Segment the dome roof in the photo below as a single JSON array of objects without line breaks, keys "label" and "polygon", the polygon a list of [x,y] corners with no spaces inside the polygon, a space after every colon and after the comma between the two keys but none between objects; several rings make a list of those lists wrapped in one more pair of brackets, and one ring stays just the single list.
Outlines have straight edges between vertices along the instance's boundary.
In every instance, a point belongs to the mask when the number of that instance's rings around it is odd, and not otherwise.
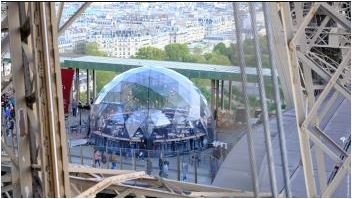
[{"label": "dome roof", "polygon": [[127,71],[117,76],[103,88],[95,102],[92,109],[92,116],[98,117],[115,118],[114,121],[123,125],[130,137],[136,136],[136,133],[145,136],[150,136],[155,128],[171,125],[185,125],[192,126],[192,123],[202,124],[205,129],[207,118],[211,115],[205,98],[197,87],[186,77],[172,70],[160,67],[156,67],[144,66]]}]

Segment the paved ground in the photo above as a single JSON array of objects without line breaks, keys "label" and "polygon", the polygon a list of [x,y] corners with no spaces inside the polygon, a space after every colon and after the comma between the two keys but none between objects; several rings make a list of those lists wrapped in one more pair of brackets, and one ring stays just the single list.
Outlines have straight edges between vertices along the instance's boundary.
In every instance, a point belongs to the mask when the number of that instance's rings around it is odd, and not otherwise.
[{"label": "paved ground", "polygon": [[[248,155],[248,148],[246,136],[243,136],[230,152],[221,167],[212,185],[223,187],[252,191],[252,183],[250,166]],[[299,144],[294,110],[290,110],[283,113],[284,127],[286,135],[288,162],[290,173],[292,177],[291,184],[293,195],[295,197],[306,197],[305,186],[303,172],[300,165],[300,157]],[[329,136],[333,138],[335,142],[343,146],[340,137],[349,137],[351,130],[351,118],[350,114],[351,106],[347,100],[338,99],[335,104],[328,119],[324,120],[321,125],[322,129],[327,132]],[[262,126],[258,126],[253,132],[258,174],[260,183],[260,192],[270,192],[270,184],[267,165],[265,149],[264,132]],[[277,186],[279,191],[283,190],[283,182],[282,167],[278,137],[276,125],[276,118],[271,118],[270,125],[276,174],[277,178]],[[340,186],[333,197],[345,197],[351,194],[346,192],[350,189],[350,181],[345,177],[345,186]],[[328,166],[332,164],[330,159],[326,158],[326,172],[328,177],[333,168]],[[312,150],[313,161],[315,159],[314,150]],[[316,181],[318,185],[317,173],[315,171]],[[316,171],[316,161],[313,162]]]},{"label": "paved ground", "polygon": [[[182,162],[187,162],[188,166],[187,178],[186,182],[195,182],[195,173],[197,173],[197,182],[203,184],[211,184],[210,167],[210,155],[213,149],[208,149],[201,152],[200,157],[200,161],[196,172],[195,169],[195,165],[191,155],[180,155],[180,165],[182,165]],[[79,114],[75,117],[70,116],[66,121],[66,126],[68,134],[69,141],[71,145],[70,151],[71,157],[71,162],[81,164],[81,152],[80,145],[85,143],[85,137],[87,134],[87,129],[83,128],[80,133],[79,129],[70,128],[70,126],[79,126],[80,120],[80,116]],[[243,134],[243,127],[240,127],[232,129],[217,129],[218,134],[217,135],[219,141],[228,143],[228,150],[230,150],[232,146],[234,146]],[[83,145],[82,148],[83,159],[83,164],[93,166],[93,163],[92,159],[93,155],[93,146],[87,145]],[[166,160],[170,162],[169,169],[169,174],[168,178],[177,180],[177,157],[168,157]],[[133,159],[130,157],[122,157],[122,169],[134,169]],[[159,172],[158,162],[158,158],[151,158],[153,167],[152,175],[158,176]],[[142,170],[146,171],[146,160],[136,159],[136,170]],[[84,127],[88,118],[87,112],[83,112],[81,116],[81,122]],[[119,156],[118,164],[117,168],[120,169],[121,167],[120,157]],[[111,168],[111,164],[102,166],[102,167],[107,168]],[[182,180],[182,167],[180,173]],[[222,161],[218,162],[221,166]]]},{"label": "paved ground", "polygon": [[[211,184],[211,180],[209,172],[209,159],[207,159],[209,151],[204,151],[200,158],[201,160],[197,168],[197,182],[203,184]],[[187,182],[195,182],[195,165],[193,160],[190,155],[184,155],[180,157],[180,164],[181,166],[183,161],[188,163]],[[177,180],[177,157],[169,157],[164,159],[165,160],[169,161],[170,165],[169,166],[168,178]],[[82,146],[83,154],[83,164],[93,166],[93,160],[92,162],[93,152],[93,146]],[[134,170],[134,163],[132,157],[126,157],[122,156],[122,160],[118,157],[117,169],[121,169],[121,160],[122,162],[122,169]],[[74,163],[81,164],[80,153],[80,147],[72,147],[71,150],[71,159],[70,161]],[[146,159],[136,158],[136,171],[146,171]],[[151,158],[153,170],[152,171],[152,175],[157,176],[159,175],[158,158]],[[111,163],[108,163],[108,165],[101,165],[101,168],[111,168]],[[182,177],[182,171],[180,170],[181,179]]]},{"label": "paved ground", "polygon": [[[216,186],[252,191],[251,174],[249,165],[247,141],[244,135],[245,128],[238,128],[236,129],[218,129],[218,140],[230,143],[233,147],[222,164],[216,178],[212,184]],[[299,145],[295,120],[295,115],[294,110],[289,110],[284,113],[284,127],[286,134],[287,149],[290,173],[292,177],[291,184],[294,197],[306,197],[304,183],[304,178],[300,163]],[[350,113],[351,107],[350,103],[346,100],[337,99],[328,118],[322,121],[321,126],[333,139],[337,143],[342,147],[341,137],[349,137],[351,130],[351,117]],[[265,192],[270,192],[270,185],[266,160],[263,127],[257,126],[254,130],[255,145],[256,156],[260,182],[260,191]],[[271,130],[278,190],[282,192],[283,186],[282,165],[280,156],[279,145],[276,127],[276,119],[272,118],[270,121]],[[211,184],[210,179],[209,162],[207,159],[208,152],[204,152],[204,154],[197,170],[198,183],[207,184]],[[351,182],[349,178],[345,177],[342,181],[347,182],[342,184],[334,194],[333,197],[350,197],[350,186]],[[83,163],[87,165],[93,165],[92,158],[93,150],[92,146],[82,146],[83,157]],[[187,182],[194,182],[194,164],[189,156],[185,156],[180,160],[189,162],[188,175]],[[177,179],[176,158],[167,158],[170,163],[169,178],[173,179]],[[76,144],[82,142],[81,138],[84,137],[85,133],[73,133],[67,130],[69,139]],[[71,162],[80,163],[80,147],[71,147]],[[123,158],[122,169],[133,169],[133,162],[131,158]],[[136,164],[136,170],[145,170],[145,160],[137,159]],[[153,168],[152,175],[158,175],[159,171],[157,159],[153,159]],[[79,123],[79,116],[75,118],[71,118],[67,125],[74,125]],[[326,169],[327,176],[330,176],[332,168],[327,166]],[[11,144],[11,137],[6,137],[6,143]],[[330,160],[326,157],[326,165],[332,165]],[[314,167],[316,170],[316,162],[314,161]],[[86,116],[82,114],[82,119]],[[315,158],[313,151],[313,160]],[[120,162],[117,167],[120,168]],[[319,191],[319,183],[317,185]]]}]

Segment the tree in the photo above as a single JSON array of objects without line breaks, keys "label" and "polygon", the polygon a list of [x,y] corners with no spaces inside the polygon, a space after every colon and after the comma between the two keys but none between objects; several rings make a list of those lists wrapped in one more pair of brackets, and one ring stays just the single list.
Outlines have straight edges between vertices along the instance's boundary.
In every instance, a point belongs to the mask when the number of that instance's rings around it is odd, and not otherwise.
[{"label": "tree", "polygon": [[107,56],[105,52],[100,51],[98,48],[98,44],[95,42],[88,42],[90,43],[86,43],[84,49],[84,54],[88,55],[97,56]]},{"label": "tree", "polygon": [[162,50],[154,47],[148,46],[149,47],[144,47],[139,49],[134,58],[141,59],[147,59],[160,60],[164,60],[166,59],[166,55],[165,51]]},{"label": "tree", "polygon": [[[99,93],[104,86],[114,78],[117,74],[116,72],[108,71],[101,71],[97,70],[96,73],[96,79],[97,93]],[[97,43],[93,42],[89,43],[86,43],[84,50],[84,54],[88,55],[97,56],[106,56],[106,53],[99,50],[98,47]]]},{"label": "tree", "polygon": [[201,55],[203,51],[202,48],[198,47],[196,47],[193,49],[193,53],[197,55]]},{"label": "tree", "polygon": [[113,79],[117,74],[116,72],[108,71],[96,71],[96,81],[97,79],[96,85],[97,93],[99,93],[103,87]]},{"label": "tree", "polygon": [[195,54],[191,54],[187,57],[186,58],[185,62],[198,63],[207,63],[207,61],[203,55]]},{"label": "tree", "polygon": [[207,53],[205,56],[206,59],[208,64],[227,65],[231,65],[231,63],[228,57],[224,55],[217,53],[211,52],[213,53]]},{"label": "tree", "polygon": [[248,98],[249,104],[252,109],[253,110],[254,110],[260,105],[260,101],[258,100],[256,96],[249,95]]},{"label": "tree", "polygon": [[187,44],[180,44],[176,43],[174,44],[170,44],[165,46],[165,52],[167,56],[167,59],[171,61],[182,61],[180,62],[186,61],[189,56],[190,52],[187,46]]},{"label": "tree", "polygon": [[[232,64],[237,66],[240,64],[239,61],[238,53],[237,44],[235,44],[231,43],[229,47],[226,47],[224,43],[219,43],[214,47],[213,51],[214,53],[218,53],[222,55],[227,56]],[[247,39],[243,41],[245,60],[246,65],[249,66],[254,67],[256,66],[255,53],[254,43],[253,39]],[[267,40],[265,36],[261,37],[259,37],[259,44],[261,52],[261,54],[262,64],[264,68],[270,68],[269,52],[267,46]]]},{"label": "tree", "polygon": [[213,48],[213,52],[219,53],[219,54],[227,56],[228,55],[227,52],[227,48],[225,44],[221,42],[219,43]]},{"label": "tree", "polygon": [[193,78],[190,80],[196,85],[207,100],[208,101],[209,101],[211,97],[210,88],[211,80],[207,79]]},{"label": "tree", "polygon": [[238,66],[239,64],[239,60],[237,50],[237,48],[236,44],[231,43],[229,47],[226,50],[226,55],[227,55],[229,59],[232,64],[233,65]]}]

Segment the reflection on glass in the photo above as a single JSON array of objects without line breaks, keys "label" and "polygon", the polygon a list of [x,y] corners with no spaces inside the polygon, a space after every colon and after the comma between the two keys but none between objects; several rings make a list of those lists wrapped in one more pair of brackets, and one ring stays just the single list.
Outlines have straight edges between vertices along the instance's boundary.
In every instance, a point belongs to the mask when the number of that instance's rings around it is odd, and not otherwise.
[{"label": "reflection on glass", "polygon": [[106,146],[111,147],[149,149],[160,149],[169,148],[173,151],[183,149],[191,149],[204,147],[207,141],[208,134],[213,132],[208,127],[208,120],[211,115],[205,98],[200,91],[189,79],[178,73],[169,69],[158,67],[140,67],[128,71],[117,76],[103,88],[91,109],[91,121],[90,119],[91,137],[95,139],[95,144],[100,147]]}]

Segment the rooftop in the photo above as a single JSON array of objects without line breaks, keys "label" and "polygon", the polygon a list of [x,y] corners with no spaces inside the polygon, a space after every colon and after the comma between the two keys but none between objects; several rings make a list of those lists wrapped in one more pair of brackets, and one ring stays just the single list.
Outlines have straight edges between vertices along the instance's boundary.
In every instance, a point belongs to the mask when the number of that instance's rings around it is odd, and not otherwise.
[{"label": "rooftop", "polygon": [[[93,69],[97,70],[110,71],[123,72],[133,68],[144,66],[148,66],[165,67],[176,71],[182,74],[187,77],[192,78],[214,79],[221,80],[231,80],[235,81],[240,79],[240,66],[215,65],[211,64],[187,63],[184,62],[166,61],[146,60],[142,59],[137,59],[115,58],[110,57],[88,56],[60,56],[60,62],[62,67],[76,68],[85,69]],[[247,66],[246,71],[248,81],[257,81],[256,68]],[[270,79],[271,75],[271,70],[263,67],[263,76]]]}]

